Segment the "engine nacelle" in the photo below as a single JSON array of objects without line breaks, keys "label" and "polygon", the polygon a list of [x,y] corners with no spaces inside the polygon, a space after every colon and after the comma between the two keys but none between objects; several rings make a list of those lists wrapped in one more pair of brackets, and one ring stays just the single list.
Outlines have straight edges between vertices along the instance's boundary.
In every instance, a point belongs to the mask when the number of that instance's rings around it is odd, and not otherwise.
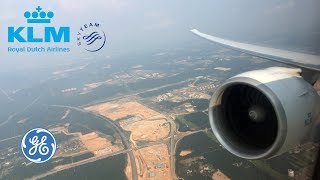
[{"label": "engine nacelle", "polygon": [[221,144],[230,152],[240,157],[248,159],[257,159],[273,157],[287,151],[303,141],[311,130],[312,125],[319,113],[319,97],[315,89],[300,76],[301,70],[275,67],[262,70],[252,71],[238,75],[229,79],[216,90],[212,97],[210,102],[209,113],[210,124],[215,135]]}]

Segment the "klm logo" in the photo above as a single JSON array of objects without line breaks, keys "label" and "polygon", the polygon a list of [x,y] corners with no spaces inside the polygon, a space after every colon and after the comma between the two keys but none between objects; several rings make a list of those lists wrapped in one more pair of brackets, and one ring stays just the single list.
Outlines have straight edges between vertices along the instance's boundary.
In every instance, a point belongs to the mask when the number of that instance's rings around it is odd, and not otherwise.
[{"label": "klm logo", "polygon": [[[45,26],[43,29],[43,37],[40,37],[36,35],[35,36],[35,32],[34,27],[26,27],[22,26],[17,28],[13,27],[8,27],[8,41],[9,43],[18,42],[41,43],[39,42],[70,42],[70,27],[60,27],[57,29],[54,27],[49,27]],[[54,17],[54,13],[50,11],[45,13],[39,5],[36,9],[36,11],[32,12],[32,13],[28,11],[24,13],[24,17],[27,19],[27,23],[30,24],[50,24],[53,17]]]}]

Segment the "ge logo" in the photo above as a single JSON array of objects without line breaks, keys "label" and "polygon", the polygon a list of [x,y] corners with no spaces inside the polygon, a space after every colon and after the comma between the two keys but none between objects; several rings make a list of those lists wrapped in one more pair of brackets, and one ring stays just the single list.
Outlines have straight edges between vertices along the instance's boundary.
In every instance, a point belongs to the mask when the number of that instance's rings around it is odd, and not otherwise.
[{"label": "ge logo", "polygon": [[37,163],[43,163],[51,159],[55,153],[56,149],[56,142],[54,136],[48,131],[44,129],[39,128],[35,128],[26,133],[23,138],[21,144],[22,151],[25,157],[32,162]]},{"label": "ge logo", "polygon": [[77,34],[77,45],[82,47],[86,50],[90,52],[95,52],[101,50],[104,46],[106,42],[106,36],[104,32],[101,28],[99,23],[90,23],[83,25],[80,29]]}]

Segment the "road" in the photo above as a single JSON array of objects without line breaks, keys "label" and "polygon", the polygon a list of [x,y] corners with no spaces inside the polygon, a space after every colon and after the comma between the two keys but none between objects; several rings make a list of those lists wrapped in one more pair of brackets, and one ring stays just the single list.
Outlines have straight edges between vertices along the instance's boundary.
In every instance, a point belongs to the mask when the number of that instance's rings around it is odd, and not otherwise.
[{"label": "road", "polygon": [[[205,129],[196,131],[180,132],[177,135],[177,129],[176,124],[172,118],[171,119],[172,115],[170,114],[166,114],[166,119],[170,124],[170,132],[169,137],[160,141],[149,143],[143,146],[141,146],[135,149],[140,149],[146,147],[155,145],[160,144],[164,144],[162,143],[168,144],[170,157],[170,167],[171,167],[170,171],[171,175],[171,179],[178,179],[176,175],[175,167],[176,155],[176,147],[178,142],[183,138],[187,136],[195,134],[201,132],[205,132],[209,130],[207,129]],[[157,120],[162,119],[164,118],[156,118],[154,119],[151,120]]]},{"label": "road", "polygon": [[32,177],[31,179],[40,179],[45,177],[56,173],[60,171],[65,170],[79,166],[83,165],[84,164],[90,163],[107,158],[108,157],[116,156],[117,155],[127,153],[133,150],[129,149],[125,149],[127,150],[124,150],[116,152],[106,155],[95,158],[90,158],[82,161],[76,162],[66,166],[67,167],[56,170],[52,170],[46,173]]},{"label": "road", "polygon": [[1,123],[0,122],[0,127],[6,124],[10,121],[15,117],[20,114],[24,112],[28,109],[32,107],[40,98],[42,95],[40,95],[29,104],[25,107],[24,108],[22,111],[18,112],[15,113],[9,116],[6,121],[5,121]]},{"label": "road", "polygon": [[[60,105],[49,105],[53,107],[67,108],[80,112],[90,114],[97,117],[101,118],[105,120],[118,132],[122,140],[123,144],[126,150],[127,149],[132,149],[131,144],[127,138],[126,137],[122,130],[112,121],[108,119],[101,115],[76,107]],[[132,178],[133,180],[137,180],[138,179],[137,168],[135,159],[134,155],[132,151],[129,151],[128,154],[130,159],[132,171]]]},{"label": "road", "polygon": [[113,101],[121,98],[121,99],[133,96],[136,96],[140,94],[153,91],[168,87],[177,85],[181,84],[195,80],[195,78],[191,78],[189,79],[184,81],[176,82],[178,83],[173,83],[150,89],[138,92],[132,93],[133,94],[129,94],[122,96],[124,95],[120,95],[116,97],[108,98],[102,100],[94,101],[90,103],[80,106],[80,108],[85,107],[91,106],[94,105],[103,103],[109,101]]},{"label": "road", "polygon": [[3,95],[6,96],[9,101],[14,101],[14,99],[9,96],[1,87],[0,89],[0,93],[1,91]]},{"label": "road", "polygon": [[174,138],[176,131],[176,125],[173,120],[172,118],[171,120],[171,116],[167,116],[167,119],[170,123],[170,129],[171,127],[170,132],[170,163],[171,171],[170,169],[171,175],[171,179],[177,179],[175,171],[175,147]]},{"label": "road", "polygon": [[[208,129],[200,130],[196,131],[182,132],[177,133],[176,125],[174,121],[171,117],[170,114],[166,114],[166,118],[167,120],[170,124],[170,132],[169,137],[161,141],[146,144],[146,146],[150,146],[154,144],[160,144],[164,143],[168,144],[170,156],[170,173],[171,179],[177,179],[176,172],[175,174],[176,148],[177,144],[181,139],[185,137],[196,133],[208,131]],[[111,125],[119,134],[121,138],[124,145],[125,149],[124,151],[128,153],[130,159],[132,170],[132,178],[133,180],[137,180],[138,178],[138,174],[136,162],[133,152],[136,149],[144,148],[142,146],[138,148],[133,148],[129,140],[125,135],[120,127],[117,126],[114,122],[115,121],[110,120],[99,114],[76,107],[60,105],[51,105],[49,106],[63,108],[68,108],[79,112],[91,114],[92,115],[103,119]],[[88,163],[89,162],[84,162],[80,164]],[[164,118],[160,118],[158,119],[162,119]],[[119,151],[123,153],[125,152]],[[154,120],[156,119],[151,119]],[[105,156],[108,157],[110,156]]]}]

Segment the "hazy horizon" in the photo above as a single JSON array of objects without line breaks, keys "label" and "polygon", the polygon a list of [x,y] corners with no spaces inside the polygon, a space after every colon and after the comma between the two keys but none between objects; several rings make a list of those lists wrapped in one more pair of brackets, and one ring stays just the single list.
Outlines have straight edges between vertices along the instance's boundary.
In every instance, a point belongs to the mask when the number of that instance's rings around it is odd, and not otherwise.
[{"label": "hazy horizon", "polygon": [[[2,59],[0,69],[10,67],[23,66],[30,62],[37,62],[50,59],[52,60],[63,59],[67,61],[88,57],[112,55],[118,53],[164,49],[179,47],[183,48],[191,43],[198,44],[202,41],[190,33],[189,29],[196,28],[204,32],[226,38],[267,45],[285,47],[287,43],[294,47],[306,46],[310,53],[318,53],[320,38],[320,23],[318,19],[320,13],[318,9],[320,2],[316,0],[299,1],[295,0],[273,0],[266,2],[248,0],[239,2],[235,0],[219,1],[200,1],[186,2],[181,0],[175,1],[143,1],[135,2],[131,0],[92,0],[89,4],[84,0],[28,1],[4,0],[1,10],[0,25],[1,49]],[[73,49],[69,54],[40,54],[34,55],[26,53],[17,55],[7,53],[7,47],[12,45],[7,42],[7,26],[25,26],[26,24],[23,14],[26,10],[31,11],[40,4],[45,10],[52,10],[56,13],[52,24],[56,26],[67,25],[71,27],[71,42],[69,46]],[[88,53],[76,46],[76,34],[79,28],[84,24],[91,21],[100,22],[107,35],[107,44],[105,48],[97,53]]]}]

